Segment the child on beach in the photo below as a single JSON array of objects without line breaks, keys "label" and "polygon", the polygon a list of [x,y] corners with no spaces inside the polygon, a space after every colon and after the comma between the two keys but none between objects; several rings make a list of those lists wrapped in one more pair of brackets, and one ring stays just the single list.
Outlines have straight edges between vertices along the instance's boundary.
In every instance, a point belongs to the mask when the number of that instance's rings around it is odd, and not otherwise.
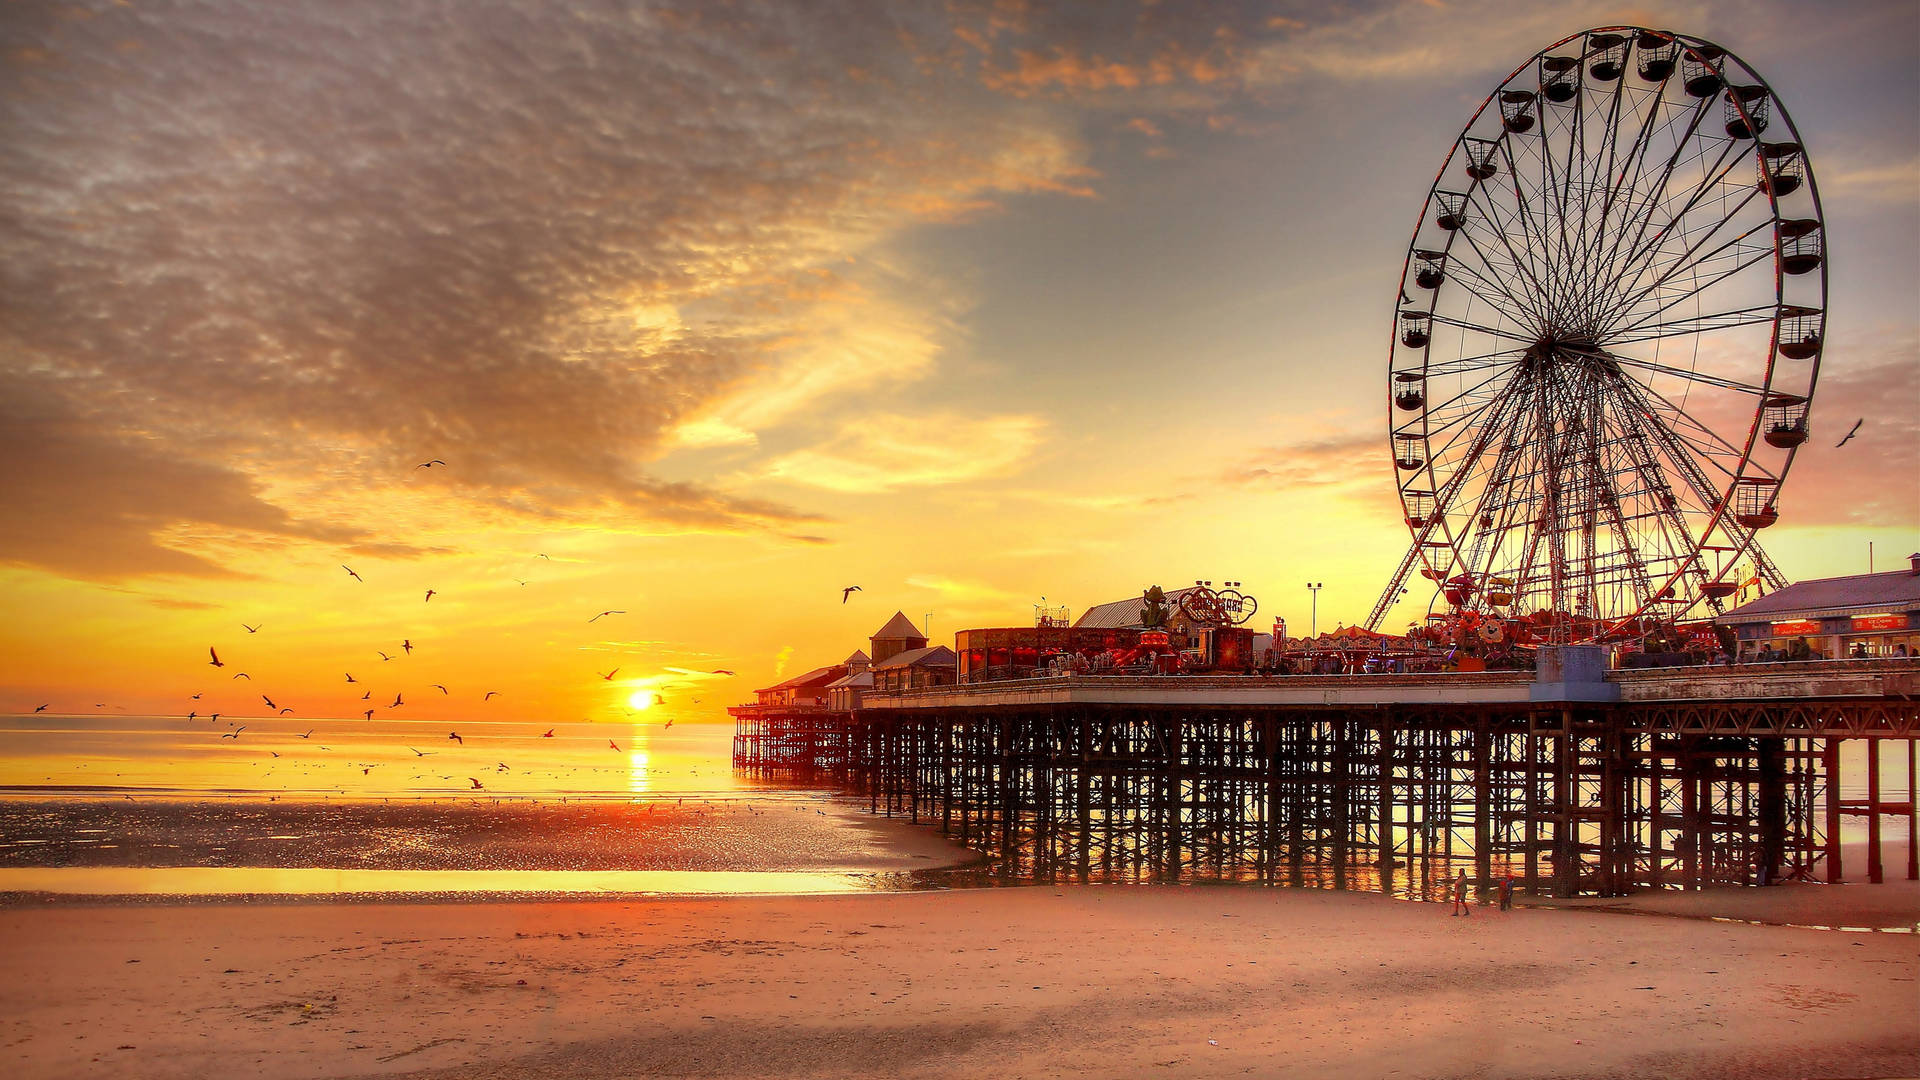
[{"label": "child on beach", "polygon": [[1470,916],[1471,912],[1467,897],[1468,879],[1466,871],[1462,870],[1453,883],[1453,916],[1465,915]]},{"label": "child on beach", "polygon": [[1503,911],[1511,910],[1514,881],[1514,874],[1510,870],[1500,882],[1498,890],[1499,902],[1499,909]]}]

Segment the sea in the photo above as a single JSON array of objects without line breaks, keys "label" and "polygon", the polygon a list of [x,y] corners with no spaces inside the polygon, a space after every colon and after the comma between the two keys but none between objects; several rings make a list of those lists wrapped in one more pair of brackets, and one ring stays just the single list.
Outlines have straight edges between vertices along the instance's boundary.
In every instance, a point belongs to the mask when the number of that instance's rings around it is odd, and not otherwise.
[{"label": "sea", "polygon": [[967,853],[911,827],[873,818],[859,805],[826,792],[744,778],[731,770],[731,726],[710,724],[474,722],[51,714],[0,717],[0,898],[16,903],[51,898],[435,898],[514,895],[831,893],[928,887],[920,868],[964,859]]}]

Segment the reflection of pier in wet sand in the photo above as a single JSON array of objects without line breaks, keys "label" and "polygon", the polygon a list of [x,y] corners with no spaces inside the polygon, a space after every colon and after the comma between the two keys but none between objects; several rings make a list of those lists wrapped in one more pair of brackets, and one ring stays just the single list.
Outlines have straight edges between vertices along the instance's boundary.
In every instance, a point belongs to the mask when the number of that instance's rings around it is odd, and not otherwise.
[{"label": "reflection of pier in wet sand", "polygon": [[[1881,881],[1882,826],[1889,817],[1906,828],[1906,877],[1917,878],[1914,810],[1920,661],[1900,659],[1605,672],[1585,682],[1517,673],[1279,677],[1069,677],[867,694],[860,707],[744,706],[736,708],[735,767],[753,773],[799,776],[862,794],[874,811],[936,825],[961,842],[993,852],[1009,876],[1044,879],[1233,879],[1424,893],[1463,868],[1483,892],[1508,870],[1529,893],[1615,896],[1635,887],[1841,879],[1841,817],[1866,816],[1869,880]],[[1840,796],[1841,745],[1852,739],[1866,743],[1866,799]],[[1904,800],[1882,791],[1882,747],[1905,760]]]}]

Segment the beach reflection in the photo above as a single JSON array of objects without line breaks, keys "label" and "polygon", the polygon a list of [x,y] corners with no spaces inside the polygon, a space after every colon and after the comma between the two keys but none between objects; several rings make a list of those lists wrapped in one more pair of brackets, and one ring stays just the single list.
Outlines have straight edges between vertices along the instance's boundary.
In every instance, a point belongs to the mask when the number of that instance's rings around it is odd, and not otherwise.
[{"label": "beach reflection", "polygon": [[33,867],[0,869],[0,892],[105,897],[144,896],[413,896],[430,897],[504,895],[805,895],[888,891],[912,887],[908,874],[724,871],[626,870],[414,870],[254,867]]}]

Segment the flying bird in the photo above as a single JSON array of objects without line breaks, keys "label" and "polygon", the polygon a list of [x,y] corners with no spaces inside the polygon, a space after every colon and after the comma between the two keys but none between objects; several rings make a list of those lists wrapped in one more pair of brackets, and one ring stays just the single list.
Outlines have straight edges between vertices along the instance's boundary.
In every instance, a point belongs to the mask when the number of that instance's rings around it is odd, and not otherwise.
[{"label": "flying bird", "polygon": [[308,732],[298,735],[299,738],[306,739],[310,739],[314,729],[309,729]]},{"label": "flying bird", "polygon": [[275,709],[280,708],[267,695],[261,694],[262,699],[270,709]]},{"label": "flying bird", "polygon": [[714,669],[711,674],[726,676],[734,676],[735,672],[731,670],[723,669]]},{"label": "flying bird", "polygon": [[609,743],[609,747],[617,752],[621,749],[610,738]]},{"label": "flying bird", "polygon": [[448,695],[449,693],[448,689],[443,684],[428,684],[433,687],[440,689],[444,695]]},{"label": "flying bird", "polygon": [[370,700],[370,689],[363,694],[362,700]]},{"label": "flying bird", "polygon": [[424,752],[409,746],[408,749],[415,753],[417,757],[431,756],[430,752]]},{"label": "flying bird", "polygon": [[448,738],[449,740],[458,742],[462,745],[464,745],[464,739],[456,732],[450,732]]},{"label": "flying bird", "polygon": [[425,591],[425,597],[423,602],[430,602],[431,598],[437,591],[431,588]]},{"label": "flying bird", "polygon": [[217,652],[214,647],[210,646],[209,648],[210,658],[210,666],[221,667],[225,666],[223,662],[218,658]]},{"label": "flying bird", "polygon": [[1853,438],[1863,423],[1865,418],[1861,418],[1856,420],[1853,426],[1838,444],[1837,443],[1835,448],[1842,447]]},{"label": "flying bird", "polygon": [[246,729],[246,725],[243,725],[230,732],[222,734],[221,738],[232,738],[237,740],[238,734]]},{"label": "flying bird", "polygon": [[623,610],[611,609],[602,612],[592,617],[588,621],[591,623],[604,616],[612,614],[622,614],[627,613]]},{"label": "flying bird", "polygon": [[383,651],[376,650],[382,661],[385,662],[391,661],[393,658],[388,654]]},{"label": "flying bird", "polygon": [[510,772],[511,770],[507,764],[503,762],[497,762],[497,772]]},{"label": "flying bird", "polygon": [[402,695],[403,697],[403,692],[397,692],[393,703],[388,706],[390,708],[398,707],[403,704]]},{"label": "flying bird", "polygon": [[487,691],[483,698],[483,702],[500,693],[499,691],[495,690]]},{"label": "flying bird", "polygon": [[446,461],[439,459],[434,459],[418,464],[415,468],[430,468],[436,466],[446,466]]},{"label": "flying bird", "polygon": [[363,579],[351,568],[342,563],[342,569],[357,581],[364,583]]},{"label": "flying bird", "polygon": [[284,715],[295,711],[289,707],[284,707],[279,709],[279,715]]},{"label": "flying bird", "polygon": [[554,738],[554,729],[550,729],[539,737],[544,738]]},{"label": "flying bird", "polygon": [[235,674],[232,678],[237,680],[244,678],[251,681],[251,678],[249,674],[244,672],[240,672]]},{"label": "flying bird", "polygon": [[513,579],[521,586],[525,587],[528,583],[527,581],[518,579]]},{"label": "flying bird", "polygon": [[202,696],[202,692],[197,692],[191,695],[191,700],[199,700]]},{"label": "flying bird", "polygon": [[210,718],[210,723],[217,723],[221,715],[222,714],[215,712],[217,713],[212,714]]},{"label": "flying bird", "polygon": [[259,629],[259,625],[250,625],[242,623],[244,629],[250,633],[257,633]]},{"label": "flying bird", "polygon": [[852,591],[863,591],[860,586],[854,585],[842,589],[843,597],[843,605],[847,602]]},{"label": "flying bird", "polygon": [[550,560],[550,556],[544,553],[537,553],[536,557]]},{"label": "flying bird", "polygon": [[197,719],[197,711],[190,711],[188,715],[187,714],[187,719],[192,720]]},{"label": "flying bird", "polygon": [[34,710],[35,713],[41,712],[45,710],[49,707],[50,703],[38,705]]},{"label": "flying bird", "polygon": [[409,639],[403,639],[403,651],[409,656],[413,648]]},{"label": "flying bird", "polygon": [[484,785],[477,778],[469,777],[470,782],[472,786],[471,790],[480,790],[484,789]]},{"label": "flying bird", "polygon": [[616,667],[607,673],[600,674],[601,678],[606,681],[611,681],[620,669],[619,667]]},{"label": "flying bird", "polygon": [[345,673],[345,679],[348,684],[353,684],[358,681],[349,673]]},{"label": "flying bird", "polygon": [[364,712],[365,719],[370,722],[373,717],[373,710],[369,709]]}]

